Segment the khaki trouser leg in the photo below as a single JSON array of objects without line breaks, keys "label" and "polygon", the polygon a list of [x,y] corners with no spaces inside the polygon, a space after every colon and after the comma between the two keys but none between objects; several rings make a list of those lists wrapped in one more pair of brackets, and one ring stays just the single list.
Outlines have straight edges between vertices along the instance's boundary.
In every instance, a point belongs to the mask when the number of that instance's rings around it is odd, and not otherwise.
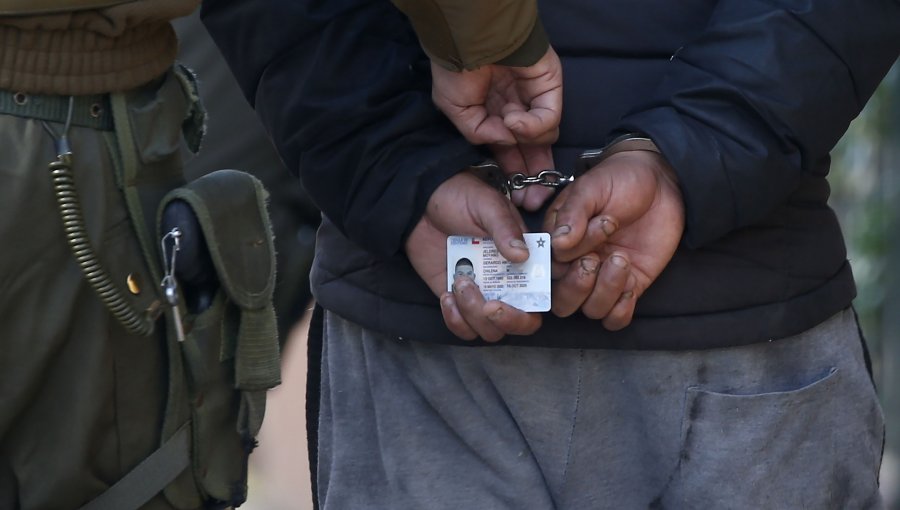
[{"label": "khaki trouser leg", "polygon": [[[40,509],[77,508],[110,486],[159,445],[159,434],[167,393],[165,342],[160,332],[147,337],[128,333],[109,313],[78,267],[65,240],[47,166],[56,156],[52,141],[39,120],[0,114],[0,241],[0,400],[0,505],[4,508]],[[91,244],[115,284],[139,311],[155,300],[155,283],[145,263],[116,178],[111,132],[73,125],[70,132],[76,184]],[[140,288],[138,295],[129,292],[125,281],[130,275]],[[145,508],[170,508],[159,495]],[[58,132],[62,125],[52,123]]]}]

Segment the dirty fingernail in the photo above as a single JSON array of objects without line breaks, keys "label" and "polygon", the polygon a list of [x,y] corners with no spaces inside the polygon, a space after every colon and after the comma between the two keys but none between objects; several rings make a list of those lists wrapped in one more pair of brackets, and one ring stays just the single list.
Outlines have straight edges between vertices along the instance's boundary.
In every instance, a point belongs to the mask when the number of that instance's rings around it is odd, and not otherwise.
[{"label": "dirty fingernail", "polygon": [[616,230],[616,224],[611,219],[607,218],[601,218],[601,228],[604,233],[608,236],[612,235]]},{"label": "dirty fingernail", "polygon": [[551,236],[554,237],[562,236],[566,235],[571,232],[571,227],[567,225],[562,225],[555,229]]},{"label": "dirty fingernail", "polygon": [[580,261],[581,268],[587,273],[596,273],[599,265],[597,260],[589,257],[583,258]]}]

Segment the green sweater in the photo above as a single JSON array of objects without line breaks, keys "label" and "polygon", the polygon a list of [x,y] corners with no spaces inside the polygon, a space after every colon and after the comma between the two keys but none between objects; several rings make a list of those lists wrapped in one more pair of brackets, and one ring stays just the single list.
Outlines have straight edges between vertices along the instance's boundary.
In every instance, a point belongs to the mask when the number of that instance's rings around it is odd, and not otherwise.
[{"label": "green sweater", "polygon": [[144,84],[161,75],[174,61],[177,51],[177,38],[169,22],[173,19],[190,14],[200,4],[199,0],[0,0],[0,89],[33,94],[84,95],[128,90]]}]

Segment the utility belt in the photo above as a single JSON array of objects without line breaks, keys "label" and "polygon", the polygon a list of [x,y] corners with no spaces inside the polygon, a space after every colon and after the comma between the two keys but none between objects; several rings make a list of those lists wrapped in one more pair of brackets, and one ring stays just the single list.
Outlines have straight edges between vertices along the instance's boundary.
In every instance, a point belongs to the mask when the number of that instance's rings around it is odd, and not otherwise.
[{"label": "utility belt", "polygon": [[[40,96],[0,91],[0,113],[41,120],[56,143],[57,159],[48,164],[66,238],[86,279],[115,318],[131,333],[150,336],[163,327],[169,365],[158,369],[170,379],[159,448],[105,492],[84,506],[82,510],[137,509],[161,491],[176,509],[223,508],[244,503],[247,489],[247,457],[255,445],[264,414],[266,391],[280,382],[278,341],[272,299],[275,277],[273,237],[266,208],[267,193],[260,182],[248,173],[222,169],[185,184],[180,165],[173,164],[182,138],[194,153],[199,149],[205,117],[192,73],[179,65],[154,84],[128,93],[78,97]],[[70,148],[67,132],[72,125],[103,131],[116,167],[115,179],[124,199],[149,274],[140,281],[109,274],[88,235],[77,193],[77,176],[72,168],[79,155]],[[147,127],[171,124],[177,127],[169,132]]]}]

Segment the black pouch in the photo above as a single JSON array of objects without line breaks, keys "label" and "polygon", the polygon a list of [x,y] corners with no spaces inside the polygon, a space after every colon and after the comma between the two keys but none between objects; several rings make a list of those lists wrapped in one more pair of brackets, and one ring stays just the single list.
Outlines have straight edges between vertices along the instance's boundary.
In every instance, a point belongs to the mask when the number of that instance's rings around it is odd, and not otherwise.
[{"label": "black pouch", "polygon": [[[170,399],[163,428],[164,436],[190,421],[192,477],[181,476],[164,490],[167,497],[177,508],[194,508],[202,500],[204,506],[236,506],[245,501],[247,489],[247,457],[254,446],[264,416],[266,391],[280,383],[279,348],[272,298],[275,280],[275,256],[272,231],[266,208],[267,194],[259,180],[247,173],[234,170],[219,170],[206,175],[168,193],[161,202],[158,215],[159,239],[166,234],[161,223],[166,206],[179,201],[190,208],[205,242],[218,286],[199,312],[193,313],[181,294],[178,305],[185,339],[180,344],[181,359],[170,359]],[[166,313],[170,338],[176,336],[175,313]],[[197,235],[196,229],[187,228],[191,235]]]}]

